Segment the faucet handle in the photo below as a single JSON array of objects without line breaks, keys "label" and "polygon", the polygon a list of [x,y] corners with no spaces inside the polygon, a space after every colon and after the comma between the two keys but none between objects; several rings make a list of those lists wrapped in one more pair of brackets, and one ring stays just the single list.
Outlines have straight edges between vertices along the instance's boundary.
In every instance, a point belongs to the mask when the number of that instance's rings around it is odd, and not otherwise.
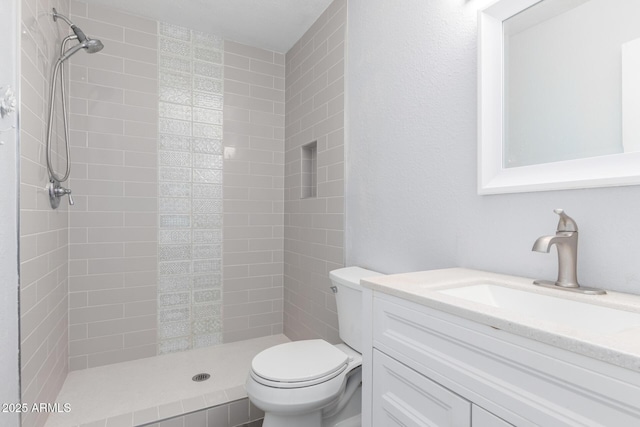
[{"label": "faucet handle", "polygon": [[578,228],[577,223],[570,217],[565,213],[563,209],[554,209],[554,213],[558,214],[560,217],[557,228],[557,232],[577,232]]}]

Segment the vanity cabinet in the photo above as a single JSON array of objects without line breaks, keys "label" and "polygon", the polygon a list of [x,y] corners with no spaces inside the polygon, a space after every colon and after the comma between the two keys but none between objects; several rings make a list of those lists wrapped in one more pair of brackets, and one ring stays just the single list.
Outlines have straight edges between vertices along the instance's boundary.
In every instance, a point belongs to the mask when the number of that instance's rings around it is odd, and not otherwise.
[{"label": "vanity cabinet", "polygon": [[471,418],[471,403],[381,352],[374,349],[373,356],[373,427],[408,426],[424,426],[469,427]]},{"label": "vanity cabinet", "polygon": [[480,427],[510,427],[510,424],[431,380],[383,353],[377,350],[373,350],[373,409],[372,426],[377,427],[403,426]]},{"label": "vanity cabinet", "polygon": [[473,427],[512,427],[512,425],[494,415],[480,407],[476,405],[472,405],[472,420]]},{"label": "vanity cabinet", "polygon": [[363,370],[363,426],[383,427],[397,425],[406,426],[505,427],[512,426],[640,426],[640,373],[536,341],[443,311],[384,293],[365,289],[364,293]]}]

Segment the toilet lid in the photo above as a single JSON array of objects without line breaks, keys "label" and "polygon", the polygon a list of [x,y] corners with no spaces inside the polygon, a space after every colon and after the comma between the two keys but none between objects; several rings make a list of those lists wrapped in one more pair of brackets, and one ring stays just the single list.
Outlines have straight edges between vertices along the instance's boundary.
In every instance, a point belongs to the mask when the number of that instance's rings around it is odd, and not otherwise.
[{"label": "toilet lid", "polygon": [[277,345],[261,352],[252,360],[252,371],[259,376],[268,380],[286,383],[295,383],[306,382],[329,376],[333,373],[344,370],[349,360],[349,356],[324,340],[303,340]]}]

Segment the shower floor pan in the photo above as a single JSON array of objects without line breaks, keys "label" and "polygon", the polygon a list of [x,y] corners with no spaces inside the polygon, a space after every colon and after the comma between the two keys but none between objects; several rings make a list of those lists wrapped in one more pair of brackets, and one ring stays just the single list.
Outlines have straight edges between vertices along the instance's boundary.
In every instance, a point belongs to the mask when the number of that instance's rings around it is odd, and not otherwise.
[{"label": "shower floor pan", "polygon": [[[62,409],[64,404],[70,405],[70,413],[59,412],[50,414],[45,427],[127,427],[148,425],[169,426],[190,426],[206,416],[224,417],[228,408],[230,416],[249,421],[243,414],[249,411],[244,384],[249,371],[252,358],[267,347],[290,341],[283,334],[265,337],[137,360],[72,372],[68,375],[56,401]],[[204,381],[193,381],[192,376],[207,372],[211,377]],[[243,400],[227,408],[223,405]]]}]

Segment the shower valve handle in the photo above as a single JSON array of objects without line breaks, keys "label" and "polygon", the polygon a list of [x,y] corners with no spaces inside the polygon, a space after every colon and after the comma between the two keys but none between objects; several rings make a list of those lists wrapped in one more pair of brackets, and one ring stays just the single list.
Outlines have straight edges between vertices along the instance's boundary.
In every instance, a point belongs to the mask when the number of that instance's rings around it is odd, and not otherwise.
[{"label": "shower valve handle", "polygon": [[69,201],[70,206],[75,204],[71,195],[72,191],[73,190],[62,187],[58,187],[53,189],[56,196],[57,197],[61,197],[67,194]]},{"label": "shower valve handle", "polygon": [[48,185],[48,189],[51,207],[54,209],[58,208],[62,196],[67,195],[69,200],[69,205],[74,205],[74,201],[71,195],[72,191],[69,189],[62,187],[59,182],[52,179]]}]

